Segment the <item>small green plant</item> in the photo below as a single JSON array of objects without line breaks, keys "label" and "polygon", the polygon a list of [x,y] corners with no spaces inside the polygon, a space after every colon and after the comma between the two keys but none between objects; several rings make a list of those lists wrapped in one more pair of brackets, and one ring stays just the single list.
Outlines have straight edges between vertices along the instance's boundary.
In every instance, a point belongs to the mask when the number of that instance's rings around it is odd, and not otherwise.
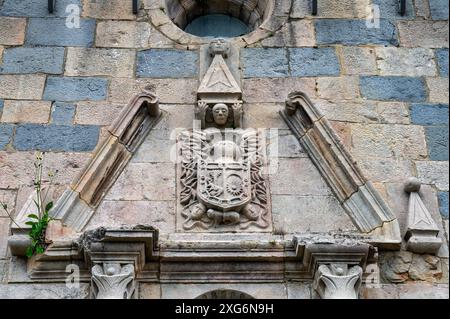
[{"label": "small green plant", "polygon": [[[44,153],[38,152],[36,155],[36,159],[34,164],[35,170],[34,186],[36,198],[33,200],[36,207],[36,214],[29,214],[26,216],[30,219],[25,224],[31,227],[29,234],[31,241],[30,245],[26,251],[26,256],[31,257],[36,254],[42,254],[45,250],[47,246],[45,239],[45,233],[49,223],[53,219],[48,215],[53,206],[53,201],[45,204],[50,186],[52,184],[55,174],[51,172],[47,173],[50,180],[48,187],[44,195],[43,192],[43,171]],[[10,212],[6,203],[0,202],[1,207],[16,226],[20,229],[22,229],[14,219],[11,212]]]}]

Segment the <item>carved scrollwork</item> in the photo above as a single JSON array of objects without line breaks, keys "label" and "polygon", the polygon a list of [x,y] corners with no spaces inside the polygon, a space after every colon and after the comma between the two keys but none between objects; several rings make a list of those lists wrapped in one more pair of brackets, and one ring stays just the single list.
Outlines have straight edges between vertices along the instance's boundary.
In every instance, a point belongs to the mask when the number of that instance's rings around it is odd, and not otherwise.
[{"label": "carved scrollwork", "polygon": [[135,290],[135,282],[134,284],[135,273],[134,266],[131,264],[124,265],[116,264],[105,264],[101,265],[94,265],[92,269],[92,297],[95,299],[130,299],[133,297]]}]

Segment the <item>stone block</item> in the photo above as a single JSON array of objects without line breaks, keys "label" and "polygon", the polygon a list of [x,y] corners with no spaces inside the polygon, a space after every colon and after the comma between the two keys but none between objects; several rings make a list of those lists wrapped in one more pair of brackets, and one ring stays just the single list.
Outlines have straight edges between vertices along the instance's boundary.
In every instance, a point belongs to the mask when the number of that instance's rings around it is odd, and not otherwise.
[{"label": "stone block", "polygon": [[380,75],[395,76],[436,76],[436,65],[434,61],[434,55],[432,49],[415,48],[379,47],[381,48],[376,48],[376,52],[378,67]]},{"label": "stone block", "polygon": [[73,48],[68,48],[68,50],[65,71],[65,75],[70,76],[105,76],[129,78],[134,76],[135,52],[131,50],[113,49]]},{"label": "stone block", "polygon": [[139,148],[134,156],[131,161],[133,163],[175,163],[176,159],[176,146],[174,132],[170,130],[164,129],[153,129],[146,138],[143,143]]},{"label": "stone block", "polygon": [[416,20],[414,21],[400,21],[398,25],[400,41],[403,47],[408,47],[440,48],[449,46],[449,28],[448,21],[422,21]]},{"label": "stone block", "polygon": [[[26,45],[57,46],[72,46],[91,47],[94,42],[94,37],[96,24],[95,20],[84,19],[80,19],[80,28],[68,28],[66,25],[66,19],[56,18],[30,18],[29,20],[26,37]],[[49,32],[51,32],[51,36],[49,36]]]},{"label": "stone block", "polygon": [[64,48],[22,48],[13,48],[5,50],[3,56],[3,62],[0,67],[0,73],[20,74],[23,73],[37,73],[60,74],[63,72],[64,56],[65,52]]},{"label": "stone block", "polygon": [[309,158],[297,158],[293,159],[278,159],[278,170],[269,176],[272,194],[281,195],[312,196],[331,196],[331,191],[322,176]]},{"label": "stone block", "polygon": [[7,46],[21,45],[24,43],[25,37],[25,31],[27,22],[26,19],[18,18],[14,18],[4,17],[0,16],[0,45],[9,45]]},{"label": "stone block", "polygon": [[442,281],[443,275],[443,269],[440,258],[432,255],[419,255],[415,254],[413,257],[409,271],[408,269],[410,279],[417,281],[424,281],[432,283],[438,283]]},{"label": "stone block", "polygon": [[[267,147],[269,158],[275,158],[275,162],[279,158],[295,158],[308,157],[298,140],[292,133],[289,129],[278,129],[277,127],[276,131],[267,131]],[[273,160],[270,159],[270,162],[273,163]]]},{"label": "stone block", "polygon": [[4,217],[0,218],[0,259],[4,259],[7,255],[8,248],[7,239],[9,235],[9,228],[11,221],[9,218],[5,218]]},{"label": "stone block", "polygon": [[413,283],[407,284],[398,285],[398,289],[399,299],[449,299],[449,289],[448,285],[435,285],[428,283]]},{"label": "stone block", "polygon": [[287,290],[287,298],[289,299],[304,300],[311,299],[311,292],[312,288],[310,284],[305,282],[288,282],[287,284],[286,282]]},{"label": "stone block", "polygon": [[436,57],[439,69],[439,72],[440,76],[444,77],[448,77],[449,75],[449,49],[445,48],[446,49],[436,49]]},{"label": "stone block", "polygon": [[14,126],[9,124],[5,124],[1,123],[0,126],[0,150],[5,150],[8,144],[10,143],[13,136],[14,128]]},{"label": "stone block", "polygon": [[374,49],[370,48],[363,47],[349,46],[345,46],[340,49],[343,62],[342,70],[344,74],[353,75],[368,75],[375,74],[377,71],[376,59]]},{"label": "stone block", "polygon": [[272,211],[274,223],[274,228],[286,234],[313,232],[352,231],[356,231],[355,227],[335,197],[331,196],[304,196],[282,195],[272,195]]},{"label": "stone block", "polygon": [[278,112],[284,110],[284,105],[280,104],[272,103],[254,103],[248,104],[245,108],[244,119],[245,127],[255,128],[256,129],[261,128],[272,129],[270,128],[287,129],[288,127],[282,119]]},{"label": "stone block", "polygon": [[371,159],[370,156],[362,157],[361,155],[361,159],[358,159],[358,163],[364,174],[367,179],[373,182],[397,182],[403,179],[408,176],[412,176],[414,172],[413,164],[408,160],[403,160],[383,158]]},{"label": "stone block", "polygon": [[430,11],[429,4],[429,0],[415,0],[414,2],[416,13],[416,17],[419,18],[429,19],[430,17]]},{"label": "stone block", "polygon": [[364,285],[361,288],[361,298],[364,299],[398,299],[398,294],[397,290],[396,285],[384,284],[383,285],[379,285],[375,287],[372,287]]},{"label": "stone block", "polygon": [[46,75],[0,75],[0,98],[9,99],[39,100],[41,99],[46,79]]},{"label": "stone block", "polygon": [[351,100],[355,100],[359,98],[360,91],[359,86],[359,78],[356,76],[344,76],[342,77],[322,77],[317,79],[318,94],[320,98],[332,101]]},{"label": "stone block", "polygon": [[199,57],[197,52],[182,50],[149,49],[151,50],[142,51],[138,52],[137,58],[136,75],[139,77],[162,78],[195,78],[198,74],[198,69]]},{"label": "stone block", "polygon": [[196,94],[198,87],[198,80],[194,79],[141,79],[137,80],[133,79],[127,79],[113,78],[110,84],[109,101],[116,103],[128,103],[133,96],[138,93],[141,92],[148,86],[158,97],[161,103],[193,104],[196,103]]},{"label": "stone block", "polygon": [[82,100],[105,100],[107,93],[107,89],[108,83],[106,79],[98,78],[65,77],[49,77],[47,80],[46,86],[43,98],[44,100],[59,101],[68,101],[66,102]]},{"label": "stone block", "polygon": [[448,118],[449,114],[449,109],[448,105],[440,104],[411,104],[411,120],[413,124],[424,125],[449,125],[449,120]]},{"label": "stone block", "polygon": [[130,163],[125,169],[105,198],[107,200],[114,200],[137,201],[144,200],[167,201],[175,199],[175,163]]},{"label": "stone block", "polygon": [[369,125],[363,124],[351,124],[353,145],[352,154],[359,158],[384,159],[426,159],[428,154],[425,139],[424,128],[420,126],[414,126],[379,124],[373,124]]},{"label": "stone block", "polygon": [[263,47],[312,47],[316,45],[314,30],[314,26],[312,21],[306,20],[295,20],[286,24],[277,32],[272,36],[263,40],[261,43]]},{"label": "stone block", "polygon": [[[284,103],[289,93],[296,91],[301,91],[308,95],[311,99],[317,96],[316,87],[316,82],[314,78],[294,78],[290,77],[288,78],[261,78],[247,79],[243,81],[243,97],[245,102],[250,103]],[[278,88],[275,90],[272,88]]]},{"label": "stone block", "polygon": [[59,102],[55,102],[52,107],[51,116],[51,122],[52,124],[63,125],[72,125],[73,123],[76,107],[72,104]]},{"label": "stone block", "polygon": [[13,146],[18,150],[23,151],[35,150],[48,151],[83,152],[92,151],[97,145],[99,134],[99,127],[95,126],[80,126],[49,125],[27,124],[17,125]]},{"label": "stone block", "polygon": [[430,10],[431,16],[433,20],[449,20],[449,1],[445,0],[429,0]]},{"label": "stone block", "polygon": [[270,77],[274,78],[277,77],[285,77],[289,76],[289,70],[287,53],[286,49],[272,48],[265,49],[263,48],[249,48],[241,50],[241,63],[243,66],[243,73],[245,78]]},{"label": "stone block", "polygon": [[443,218],[448,220],[449,218],[449,192],[439,192],[438,195],[440,210],[441,215]]},{"label": "stone block", "polygon": [[435,103],[444,103],[448,104],[449,102],[449,82],[448,78],[427,78],[426,80],[429,92],[429,98],[430,102]]},{"label": "stone block", "polygon": [[124,21],[100,21],[97,26],[96,38],[95,42],[97,47],[120,48],[144,48],[148,46],[150,37],[153,32],[157,32],[152,28],[150,24],[146,22]]},{"label": "stone block", "polygon": [[132,11],[132,6],[128,1],[118,0],[98,0],[94,1],[88,0],[83,0],[83,16],[103,20],[135,20],[136,18]]},{"label": "stone block", "polygon": [[175,134],[174,130],[182,128],[184,129],[188,129],[193,127],[194,115],[194,108],[190,105],[166,105],[162,104],[164,105],[160,105],[161,110],[165,111],[164,115],[154,128],[154,130],[168,130]]},{"label": "stone block", "polygon": [[302,77],[313,76],[331,76],[340,74],[340,65],[334,48],[290,48],[289,51],[289,63],[292,76]]},{"label": "stone block", "polygon": [[[352,0],[346,0],[337,2],[332,0],[324,0],[322,1],[318,1],[318,18],[365,18],[368,13],[366,9],[370,2],[367,0],[356,1]],[[291,14],[291,18],[302,18],[306,17],[311,16],[311,11],[312,7],[311,5],[312,1],[308,0],[293,0],[293,8]]]},{"label": "stone block", "polygon": [[410,267],[413,257],[413,253],[405,251],[401,251],[399,252],[388,252],[382,253],[379,257],[380,271],[381,279],[386,282],[398,283],[402,283],[408,280],[408,271]]},{"label": "stone block", "polygon": [[399,2],[395,0],[373,0],[372,5],[378,6],[380,10],[380,15],[382,19],[389,19],[393,20],[400,19],[414,19],[415,15],[415,11],[414,7],[413,0],[406,0],[406,14],[403,16],[400,15],[399,10]]},{"label": "stone block", "polygon": [[440,161],[449,161],[449,125],[445,126],[434,126],[426,127],[426,135],[428,146],[429,152],[429,156],[431,160]]},{"label": "stone block", "polygon": [[369,76],[363,76],[360,78],[361,92],[362,96],[368,99],[386,101],[393,100],[409,102],[422,102],[426,100],[427,94],[424,81],[420,78],[410,77],[391,77]]},{"label": "stone block", "polygon": [[140,283],[139,286],[139,299],[161,299],[161,289],[160,284],[150,283]]},{"label": "stone block", "polygon": [[0,285],[0,298],[3,299],[85,299],[89,298],[90,292],[90,284],[81,283],[79,288],[68,288],[66,284],[59,284],[51,283],[49,284],[16,284]]},{"label": "stone block", "polygon": [[443,191],[449,191],[449,161],[417,161],[416,166],[418,177],[422,183],[436,186],[438,190]]},{"label": "stone block", "polygon": [[117,117],[120,112],[125,106],[122,104],[99,102],[81,102],[77,104],[76,109],[75,120],[75,124],[88,125],[95,125],[108,126],[112,124]]},{"label": "stone block", "polygon": [[321,45],[330,44],[359,45],[373,44],[388,45],[398,45],[397,32],[396,26],[388,20],[381,19],[380,24],[380,28],[368,28],[366,25],[366,20],[321,19],[315,20],[315,25],[317,44]]},{"label": "stone block", "polygon": [[[15,190],[0,190],[0,203],[6,204],[8,210],[12,215],[13,216],[15,215],[16,201],[17,191]],[[1,207],[0,212],[0,218],[9,218],[5,211]]]},{"label": "stone block", "polygon": [[48,11],[48,0],[29,0],[25,1],[9,0],[4,0],[3,6],[0,11],[0,15],[6,16],[23,17],[49,17],[47,18],[56,17],[65,17],[69,14],[66,11],[67,6],[71,5],[75,5],[81,8],[81,0],[59,0],[55,2],[56,6],[53,13],[51,15]]},{"label": "stone block", "polygon": [[13,123],[27,122],[30,123],[48,123],[50,114],[51,102],[41,101],[26,101],[10,100],[6,100],[3,112],[1,119],[2,122]]},{"label": "stone block", "polygon": [[175,232],[175,203],[171,201],[116,201],[104,200],[101,204],[85,229],[94,229],[106,225],[113,227],[143,225],[150,225],[157,228],[162,234],[169,234]]}]

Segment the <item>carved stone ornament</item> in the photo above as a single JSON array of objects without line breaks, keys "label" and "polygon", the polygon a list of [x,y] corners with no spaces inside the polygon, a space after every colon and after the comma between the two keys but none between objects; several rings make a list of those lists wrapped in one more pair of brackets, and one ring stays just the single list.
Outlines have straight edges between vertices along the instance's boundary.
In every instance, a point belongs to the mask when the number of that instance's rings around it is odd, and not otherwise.
[{"label": "carved stone ornament", "polygon": [[321,297],[323,299],[358,299],[359,291],[361,286],[363,269],[359,266],[354,266],[350,268],[345,264],[332,264],[330,265],[320,265],[316,273],[314,284],[314,287]]},{"label": "carved stone ornament", "polygon": [[131,299],[135,292],[135,272],[133,264],[122,265],[117,263],[113,264],[106,263],[102,265],[97,264],[92,267],[92,283],[91,287],[92,291],[92,297],[95,299]]},{"label": "carved stone ornament", "polygon": [[439,229],[428,210],[425,206],[419,194],[421,183],[417,178],[410,178],[405,185],[405,192],[410,193],[408,215],[408,224],[405,239],[407,242],[407,250],[416,253],[425,253],[436,254],[441,246],[443,241],[439,237]]},{"label": "carved stone ornament", "polygon": [[224,131],[209,129],[202,131],[196,130],[182,132],[179,137],[180,173],[180,202],[182,206],[183,228],[188,231],[196,228],[209,229],[223,225],[232,226],[237,226],[241,229],[248,229],[251,225],[263,229],[269,227],[268,203],[266,182],[262,174],[265,163],[264,153],[265,149],[261,136],[255,130],[228,130]]}]

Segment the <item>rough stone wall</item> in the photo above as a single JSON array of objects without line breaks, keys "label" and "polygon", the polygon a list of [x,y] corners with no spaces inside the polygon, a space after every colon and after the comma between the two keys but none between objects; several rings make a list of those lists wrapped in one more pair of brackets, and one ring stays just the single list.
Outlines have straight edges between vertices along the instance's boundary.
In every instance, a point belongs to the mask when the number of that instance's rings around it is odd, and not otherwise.
[{"label": "rough stone wall", "polygon": [[[241,49],[240,62],[247,125],[251,127],[280,127],[285,133],[283,164],[278,180],[271,182],[274,223],[281,211],[288,216],[288,224],[303,231],[314,230],[320,221],[327,227],[337,224],[334,219],[314,220],[317,215],[305,216],[310,225],[302,224],[295,212],[300,203],[306,211],[318,202],[314,197],[330,197],[327,210],[338,211],[327,189],[321,189],[320,176],[284,182],[291,172],[304,169],[310,162],[299,148],[277,114],[289,92],[302,89],[321,108],[369,179],[373,181],[398,216],[402,232],[406,229],[407,197],[403,190],[403,179],[415,175],[425,184],[420,194],[448,239],[449,152],[448,147],[448,0],[407,0],[407,15],[402,17],[397,14],[397,0],[319,0],[319,16],[310,16],[310,0],[294,0],[288,23],[270,37]],[[57,171],[55,198],[86,164],[102,137],[102,132],[135,93],[150,85],[160,98],[161,106],[168,114],[148,139],[157,145],[144,143],[125,173],[132,177],[146,172],[148,185],[126,185],[119,180],[99,209],[106,213],[96,215],[90,225],[99,225],[115,216],[108,215],[114,203],[117,216],[123,210],[174,212],[164,216],[129,216],[132,220],[149,219],[168,234],[174,230],[175,207],[172,189],[175,179],[167,154],[170,143],[170,128],[190,127],[198,83],[199,63],[199,44],[181,45],[172,37],[166,19],[151,23],[143,9],[138,16],[132,14],[130,1],[114,0],[58,0],[55,14],[48,15],[45,0],[2,0],[0,7],[0,199],[18,213],[32,189],[34,150],[47,151],[47,166]],[[382,287],[363,290],[363,298],[448,297],[448,241],[437,257],[400,252],[384,252],[380,254]],[[14,284],[6,286],[11,258],[7,248],[10,221],[2,212],[0,223],[0,295],[28,297],[34,294],[13,288]],[[80,29],[69,29],[66,25],[66,6],[74,3],[81,8]],[[380,28],[366,28],[367,7],[372,4],[379,5],[381,15]],[[47,296],[65,296],[64,288],[53,287]],[[319,183],[313,187],[318,193],[306,195],[309,180]],[[147,9],[149,1],[143,0],[141,6]]]}]

